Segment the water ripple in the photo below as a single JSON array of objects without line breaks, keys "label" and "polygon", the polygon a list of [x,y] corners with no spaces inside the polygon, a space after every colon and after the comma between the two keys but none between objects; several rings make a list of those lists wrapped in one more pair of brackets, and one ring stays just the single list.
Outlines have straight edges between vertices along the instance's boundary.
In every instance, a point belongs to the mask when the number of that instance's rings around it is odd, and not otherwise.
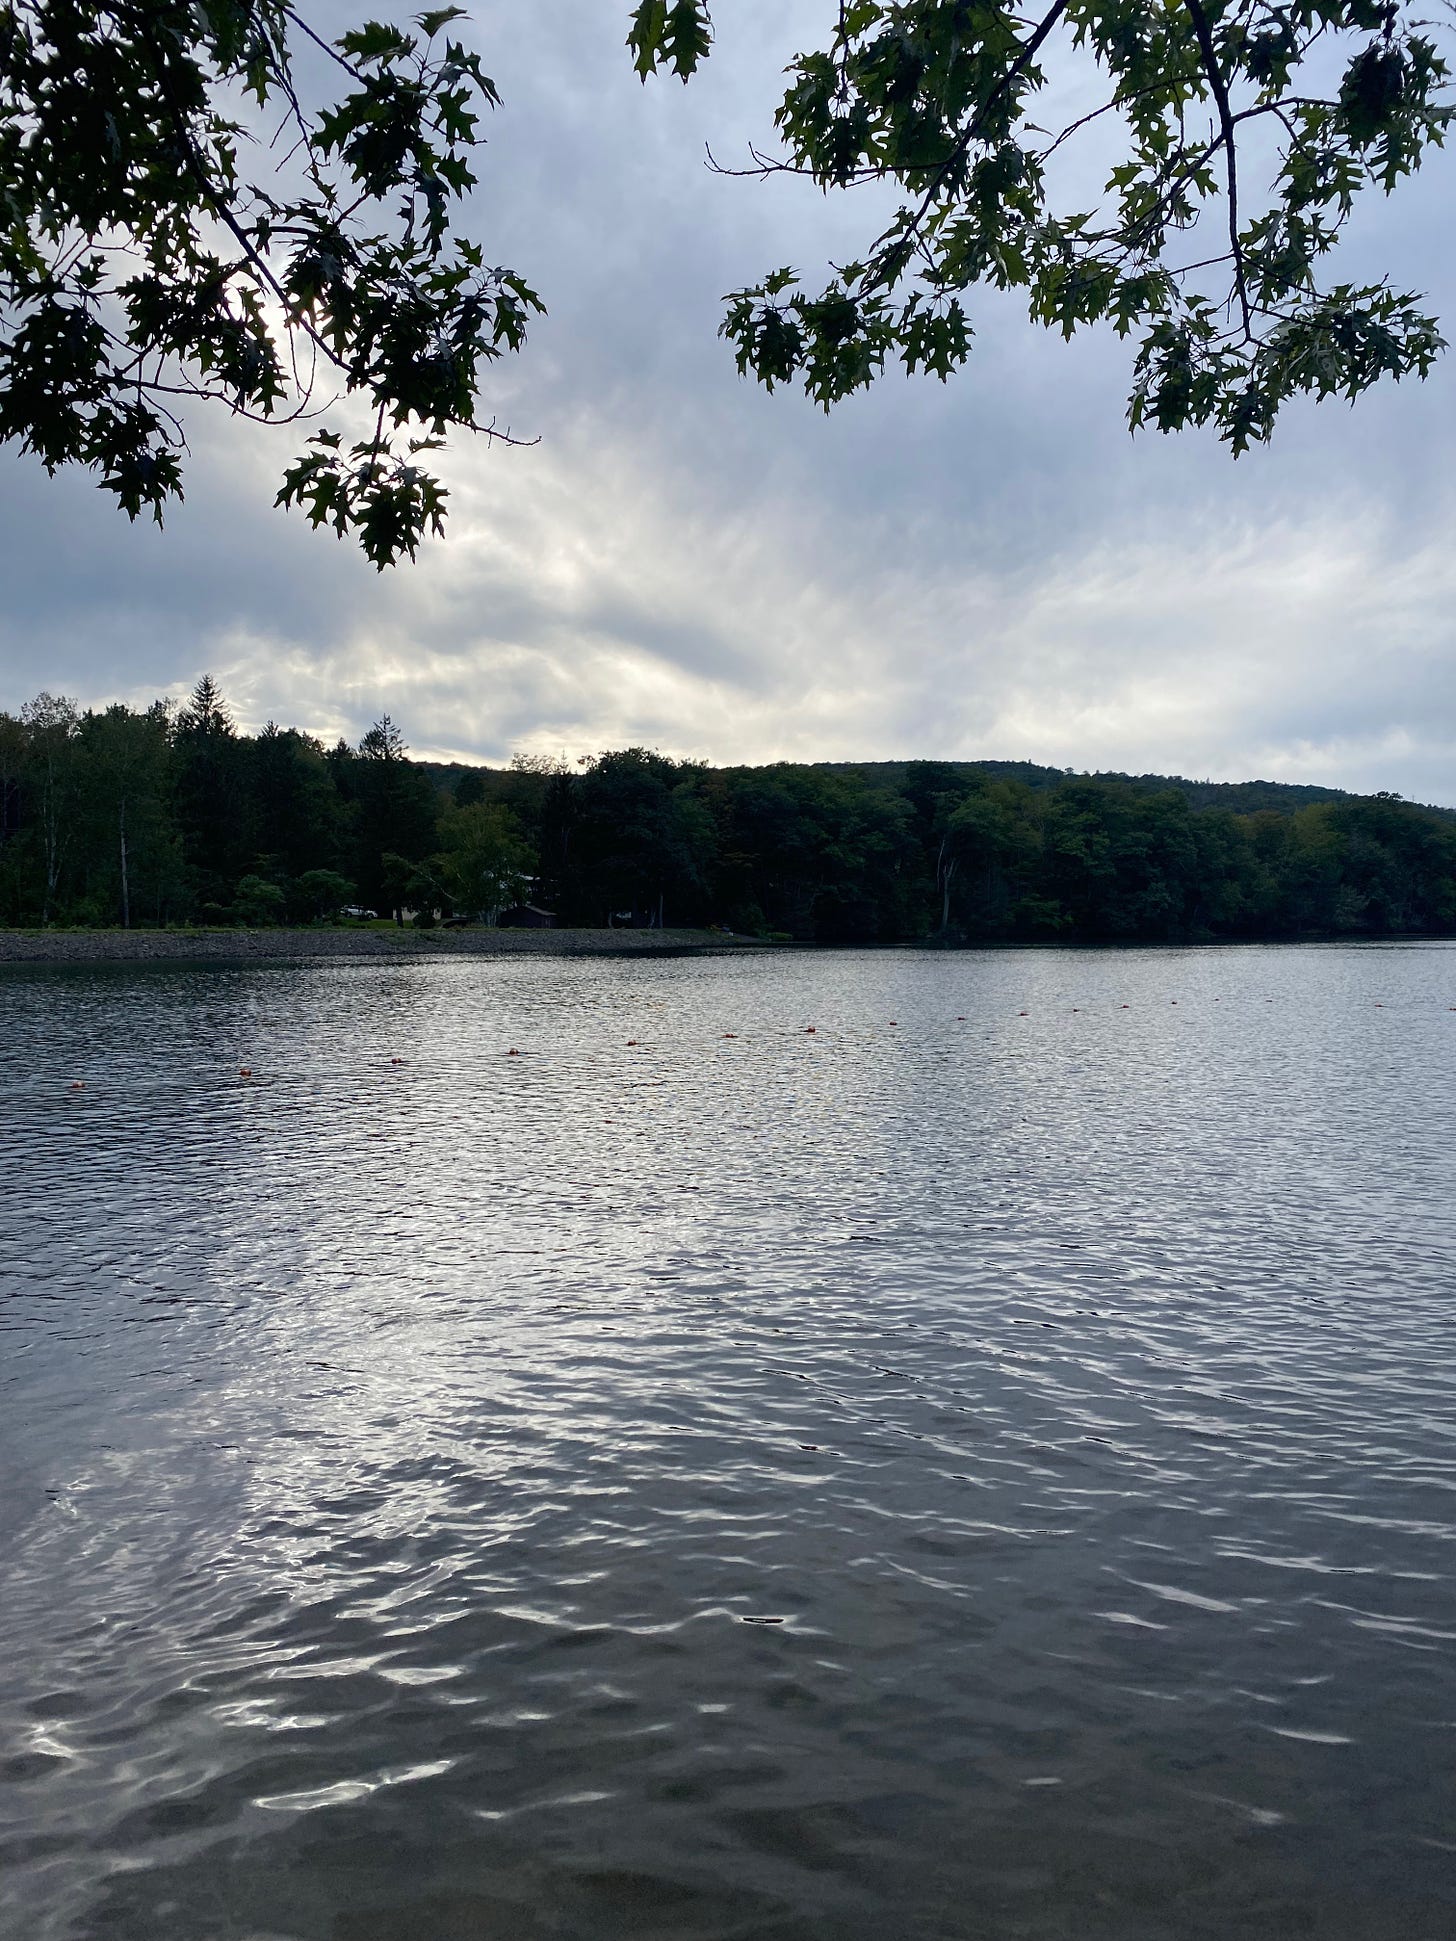
[{"label": "water ripple", "polygon": [[830,954],[653,963],[502,961],[1,973],[0,1608],[0,1933],[32,1941],[418,1941],[422,1938],[865,1941],[880,1935],[1160,1941],[1312,1932],[1341,1941],[1448,1933],[1456,1448],[1454,950],[1425,948],[967,955]]}]

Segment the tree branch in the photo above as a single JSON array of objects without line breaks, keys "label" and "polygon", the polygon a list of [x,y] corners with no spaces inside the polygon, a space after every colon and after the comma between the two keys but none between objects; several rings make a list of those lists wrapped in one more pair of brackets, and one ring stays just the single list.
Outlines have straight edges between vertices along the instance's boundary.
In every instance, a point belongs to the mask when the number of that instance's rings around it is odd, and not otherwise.
[{"label": "tree branch", "polygon": [[366,77],[332,44],[321,37],[297,12],[291,5],[286,5],[283,10],[287,18],[313,43],[357,82],[363,83]]},{"label": "tree branch", "polygon": [[921,206],[914,219],[914,226],[918,228],[949,170],[963,158],[971,143],[979,137],[991,112],[1002,100],[1031,63],[1065,12],[1068,0],[1056,0],[1001,78],[982,102],[945,159],[938,167],[923,196]]},{"label": "tree branch", "polygon": [[1229,232],[1234,261],[1235,292],[1238,300],[1245,338],[1252,338],[1252,323],[1246,285],[1244,257],[1239,235],[1235,119],[1213,41],[1208,19],[1200,0],[1184,0],[1198,40],[1204,68],[1216,105],[1225,153],[1229,211]]}]

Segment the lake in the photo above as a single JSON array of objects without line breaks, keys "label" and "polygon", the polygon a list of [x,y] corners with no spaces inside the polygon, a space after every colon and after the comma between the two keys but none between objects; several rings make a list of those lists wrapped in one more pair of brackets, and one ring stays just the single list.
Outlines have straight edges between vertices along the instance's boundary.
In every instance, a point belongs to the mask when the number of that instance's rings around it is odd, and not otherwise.
[{"label": "lake", "polygon": [[795,952],[692,958],[0,970],[0,1924],[7,1941],[1001,1941],[1446,1940],[1456,1912],[1456,947],[1399,946],[995,953]]}]

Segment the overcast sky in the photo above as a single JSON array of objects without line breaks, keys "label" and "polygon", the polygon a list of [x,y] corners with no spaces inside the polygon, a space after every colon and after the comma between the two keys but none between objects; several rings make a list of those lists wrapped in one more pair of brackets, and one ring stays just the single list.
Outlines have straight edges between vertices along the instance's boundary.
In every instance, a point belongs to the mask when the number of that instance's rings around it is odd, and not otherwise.
[{"label": "overcast sky", "polygon": [[[550,309],[523,356],[493,372],[486,407],[542,443],[521,452],[464,445],[449,457],[450,535],[382,579],[346,546],[270,506],[295,436],[194,419],[187,502],[161,534],[126,522],[83,476],[57,478],[0,452],[0,706],[13,708],[43,686],[89,703],[180,694],[211,668],[247,727],[275,719],[350,739],[388,710],[418,754],[502,762],[515,750],[574,755],[636,741],[714,761],[987,756],[1096,768],[1315,781],[1456,803],[1455,365],[1449,357],[1425,385],[1386,386],[1359,403],[1290,408],[1272,449],[1234,461],[1205,433],[1127,435],[1128,350],[1097,335],[1066,347],[1000,301],[975,298],[976,353],[950,385],[892,377],[831,415],[741,381],[717,333],[722,294],[785,262],[814,273],[873,234],[874,204],[793,185],[722,180],[701,166],[704,142],[728,160],[770,133],[777,70],[819,32],[832,6],[722,0],[715,57],[691,87],[635,81],[623,44],[628,0],[476,4],[470,34],[502,91],[468,228],[540,290]],[[1456,337],[1452,164],[1438,155],[1421,181],[1365,219],[1353,245],[1357,264],[1428,293]],[[391,9],[318,5],[314,18]]]}]

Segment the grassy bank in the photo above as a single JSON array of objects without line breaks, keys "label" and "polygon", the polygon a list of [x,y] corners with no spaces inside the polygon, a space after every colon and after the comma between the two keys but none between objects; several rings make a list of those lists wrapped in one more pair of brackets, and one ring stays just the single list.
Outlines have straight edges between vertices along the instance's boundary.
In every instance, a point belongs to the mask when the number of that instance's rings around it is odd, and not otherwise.
[{"label": "grassy bank", "polygon": [[430,956],[532,954],[552,956],[684,954],[752,948],[755,941],[703,930],[560,929],[548,930],[496,930],[481,928],[421,930],[380,925],[356,928],[132,930],[70,929],[0,930],[0,963],[42,964],[181,961],[216,962],[316,958],[416,959]]}]

